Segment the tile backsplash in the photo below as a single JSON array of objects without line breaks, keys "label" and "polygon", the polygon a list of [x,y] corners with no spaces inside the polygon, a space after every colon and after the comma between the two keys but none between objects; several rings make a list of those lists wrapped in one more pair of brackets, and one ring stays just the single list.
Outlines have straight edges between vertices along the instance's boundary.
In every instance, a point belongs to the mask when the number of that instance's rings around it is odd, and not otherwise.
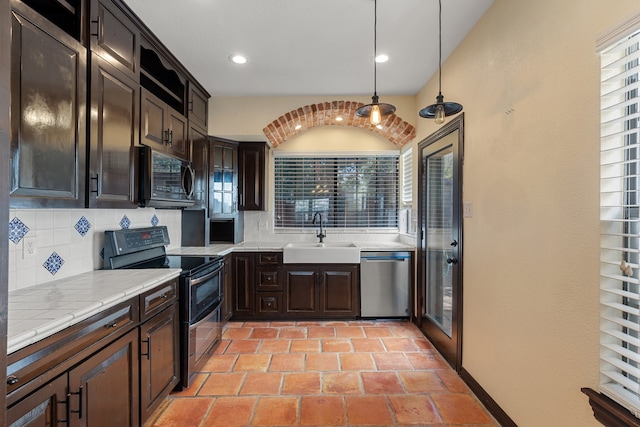
[{"label": "tile backsplash", "polygon": [[9,211],[9,291],[20,289],[62,278],[103,268],[103,254],[104,230],[145,227],[160,225],[167,226],[171,243],[167,249],[179,248],[181,243],[181,211],[149,208],[125,209],[18,209]]}]

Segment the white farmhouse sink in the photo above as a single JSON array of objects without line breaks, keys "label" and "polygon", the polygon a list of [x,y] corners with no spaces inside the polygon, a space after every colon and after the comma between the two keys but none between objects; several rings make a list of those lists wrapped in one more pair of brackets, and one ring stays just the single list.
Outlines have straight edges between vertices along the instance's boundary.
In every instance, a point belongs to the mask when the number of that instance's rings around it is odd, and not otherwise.
[{"label": "white farmhouse sink", "polygon": [[283,247],[283,263],[295,263],[306,264],[310,263],[327,264],[360,264],[360,249],[354,243],[346,242],[333,242],[319,243],[315,243],[289,243]]}]

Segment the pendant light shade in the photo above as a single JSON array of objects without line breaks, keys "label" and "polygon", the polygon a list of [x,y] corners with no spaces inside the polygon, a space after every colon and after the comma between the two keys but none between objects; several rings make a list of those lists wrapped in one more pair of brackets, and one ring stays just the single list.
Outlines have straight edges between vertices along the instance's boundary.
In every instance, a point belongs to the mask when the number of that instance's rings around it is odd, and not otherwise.
[{"label": "pendant light shade", "polygon": [[369,118],[370,123],[373,125],[377,125],[381,122],[383,117],[394,113],[396,110],[395,106],[385,103],[379,103],[379,99],[377,95],[377,68],[375,59],[377,55],[377,0],[374,0],[374,56],[373,54],[374,62],[374,94],[372,98],[372,103],[362,106],[355,111],[356,116]]},{"label": "pendant light shade", "polygon": [[423,108],[419,113],[420,117],[427,118],[431,118],[435,119],[435,123],[440,124],[444,122],[445,117],[459,113],[463,108],[461,104],[453,102],[444,102],[444,98],[441,91],[441,79],[442,71],[441,73],[442,39],[442,24],[441,20],[442,14],[442,0],[439,0],[439,92],[436,98],[436,103]]}]

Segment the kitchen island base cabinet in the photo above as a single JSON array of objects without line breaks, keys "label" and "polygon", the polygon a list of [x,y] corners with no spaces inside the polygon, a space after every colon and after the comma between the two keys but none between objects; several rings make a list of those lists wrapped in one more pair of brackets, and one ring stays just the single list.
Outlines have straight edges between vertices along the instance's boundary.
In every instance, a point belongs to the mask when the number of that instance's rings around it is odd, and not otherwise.
[{"label": "kitchen island base cabinet", "polygon": [[284,269],[285,281],[285,294],[286,306],[284,316],[300,318],[357,318],[359,314],[359,291],[358,268],[354,265],[330,265],[321,267],[304,265],[286,265]]}]

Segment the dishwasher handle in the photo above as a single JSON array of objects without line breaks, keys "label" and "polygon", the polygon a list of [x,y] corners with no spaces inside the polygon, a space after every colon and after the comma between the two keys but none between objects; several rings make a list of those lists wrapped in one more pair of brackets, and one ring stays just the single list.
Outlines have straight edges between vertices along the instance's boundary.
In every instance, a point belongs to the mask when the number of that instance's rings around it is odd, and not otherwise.
[{"label": "dishwasher handle", "polygon": [[361,261],[375,262],[398,262],[398,261],[402,262],[406,261],[410,259],[410,256],[399,256],[395,255],[397,256],[363,256],[361,257]]}]

